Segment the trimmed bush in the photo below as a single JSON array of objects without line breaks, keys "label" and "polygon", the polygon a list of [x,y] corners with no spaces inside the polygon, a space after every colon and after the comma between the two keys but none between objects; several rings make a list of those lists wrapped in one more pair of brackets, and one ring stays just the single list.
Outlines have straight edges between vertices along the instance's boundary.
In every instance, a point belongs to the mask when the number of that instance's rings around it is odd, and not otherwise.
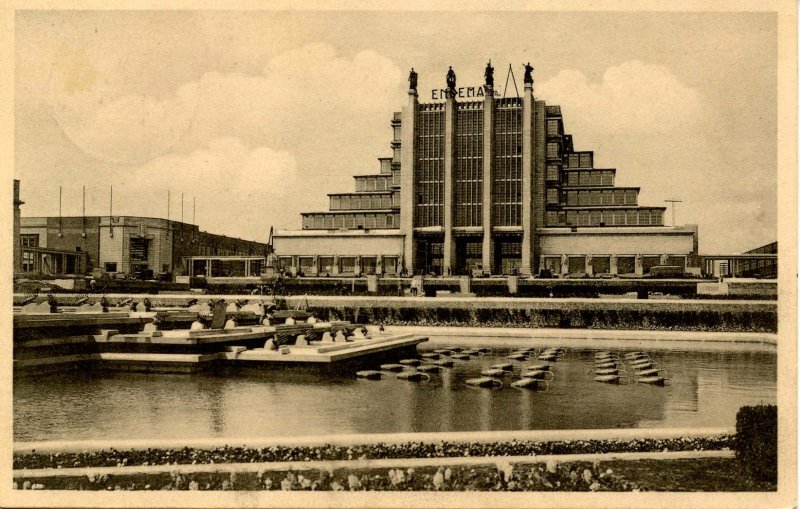
[{"label": "trimmed bush", "polygon": [[757,479],[770,482],[777,482],[777,407],[773,405],[761,405],[757,406],[744,406],[739,409],[736,419],[736,433],[734,444],[737,458],[741,463],[746,472]]}]

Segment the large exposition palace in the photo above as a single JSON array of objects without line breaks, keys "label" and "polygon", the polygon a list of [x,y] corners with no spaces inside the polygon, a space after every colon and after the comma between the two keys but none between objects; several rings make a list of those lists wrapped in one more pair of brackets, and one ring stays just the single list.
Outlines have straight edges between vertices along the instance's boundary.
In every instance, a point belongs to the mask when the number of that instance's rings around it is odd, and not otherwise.
[{"label": "large exposition palace", "polygon": [[664,207],[638,205],[639,187],[615,187],[615,168],[594,168],[592,151],[576,151],[571,135],[565,133],[560,107],[534,98],[532,67],[526,64],[523,97],[495,97],[492,64],[488,64],[484,87],[457,87],[454,70],[447,71],[446,89],[433,91],[434,102],[419,103],[416,72],[411,71],[407,106],[393,116],[393,157],[380,158],[380,173],[355,176],[355,192],[330,194],[329,211],[302,213],[302,230],[282,230],[274,235],[274,248],[284,266],[291,266],[304,275],[405,274],[464,274],[468,273],[533,275],[546,271],[554,275],[647,274],[654,265],[696,267],[698,239],[696,226],[664,226]]}]

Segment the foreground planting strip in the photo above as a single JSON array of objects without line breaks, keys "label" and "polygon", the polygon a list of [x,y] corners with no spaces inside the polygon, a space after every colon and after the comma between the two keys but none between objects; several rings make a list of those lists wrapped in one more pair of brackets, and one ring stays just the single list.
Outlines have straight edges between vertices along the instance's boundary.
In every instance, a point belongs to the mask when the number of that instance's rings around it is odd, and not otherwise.
[{"label": "foreground planting strip", "polygon": [[19,479],[31,479],[53,477],[72,477],[114,475],[154,475],[170,473],[233,473],[279,471],[300,471],[352,469],[413,468],[444,466],[491,466],[499,464],[518,465],[545,463],[604,462],[615,461],[662,460],[713,458],[734,458],[734,451],[723,450],[719,451],[690,451],[614,453],[545,455],[464,457],[424,458],[409,458],[357,460],[277,462],[253,463],[142,465],[121,467],[102,467],[20,470],[13,471],[13,477]]},{"label": "foreground planting strip", "polygon": [[446,432],[363,434],[348,434],[325,436],[311,436],[256,438],[159,439],[64,441],[15,442],[14,455],[95,451],[116,449],[117,451],[159,449],[238,447],[253,449],[279,446],[306,447],[375,445],[379,444],[394,445],[409,443],[487,443],[520,441],[543,442],[607,440],[625,441],[715,437],[735,434],[735,428],[631,428],[625,429],[532,430],[514,431]]}]

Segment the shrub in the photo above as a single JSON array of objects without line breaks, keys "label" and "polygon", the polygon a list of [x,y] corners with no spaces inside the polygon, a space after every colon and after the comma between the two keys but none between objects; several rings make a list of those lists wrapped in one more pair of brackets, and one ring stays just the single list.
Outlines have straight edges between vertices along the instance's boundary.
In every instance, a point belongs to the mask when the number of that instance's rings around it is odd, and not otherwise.
[{"label": "shrub", "polygon": [[777,482],[777,407],[773,405],[760,405],[758,406],[744,406],[739,409],[736,419],[736,433],[734,444],[737,458],[748,473],[756,479],[771,482]]}]

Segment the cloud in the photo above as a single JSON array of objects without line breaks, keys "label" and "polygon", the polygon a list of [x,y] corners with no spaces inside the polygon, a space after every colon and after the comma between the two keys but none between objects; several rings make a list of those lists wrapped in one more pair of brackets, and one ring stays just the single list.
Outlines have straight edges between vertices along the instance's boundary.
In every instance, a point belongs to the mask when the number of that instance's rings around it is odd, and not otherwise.
[{"label": "cloud", "polygon": [[190,127],[196,98],[180,92],[172,97],[162,98],[144,94],[116,94],[112,84],[119,77],[111,75],[124,63],[96,56],[97,51],[80,50],[64,50],[50,76],[49,89],[49,102],[53,116],[68,139],[88,155],[100,160],[120,164],[140,163],[167,152],[173,148]]},{"label": "cloud", "polygon": [[[776,214],[773,207],[765,206],[763,197],[771,194],[774,178],[749,170],[753,166],[742,160],[738,152],[709,140],[710,133],[724,138],[727,133],[711,126],[715,120],[709,98],[683,83],[666,67],[629,61],[607,69],[598,81],[593,81],[580,71],[565,70],[536,87],[536,95],[551,104],[561,105],[566,131],[573,134],[575,150],[593,150],[595,166],[617,168],[616,185],[641,187],[638,204],[648,206],[667,206],[666,199],[683,200],[676,208],[678,224],[699,224],[701,252],[739,252],[765,243],[774,238]],[[665,223],[671,224],[671,208],[667,208]]]},{"label": "cloud", "polygon": [[283,197],[302,185],[302,176],[298,171],[296,160],[290,153],[262,146],[251,147],[237,138],[226,137],[211,140],[207,146],[185,154],[170,154],[157,157],[137,167],[114,176],[122,184],[115,188],[115,212],[128,215],[165,216],[167,191],[171,191],[171,219],[180,219],[180,198],[184,194],[184,221],[192,222],[192,199],[196,197],[198,210],[196,221],[204,230],[252,239],[266,240],[269,225],[276,219],[296,219],[295,215],[279,203]]},{"label": "cloud", "polygon": [[51,85],[51,99],[54,115],[69,139],[92,157],[118,163],[138,163],[170,151],[191,150],[220,137],[234,137],[254,143],[280,148],[292,145],[319,152],[339,150],[343,132],[336,126],[353,119],[359,119],[349,136],[374,137],[378,125],[385,126],[384,139],[389,139],[388,120],[392,110],[400,102],[391,94],[402,90],[402,72],[392,61],[371,50],[364,50],[351,57],[337,55],[336,50],[328,44],[314,43],[278,55],[267,62],[260,74],[207,72],[175,89],[170,96],[157,98],[142,94],[116,95],[117,72],[135,72],[123,68],[124,62],[103,60],[101,65],[93,65],[94,60],[77,51],[64,60],[68,63],[57,66]]},{"label": "cloud", "polygon": [[697,91],[681,83],[666,67],[647,64],[633,60],[607,69],[599,82],[592,82],[581,71],[565,70],[538,86],[536,93],[551,104],[561,104],[569,126],[574,131],[601,132],[614,135],[636,132],[640,133],[667,134],[685,129],[687,125],[693,125],[702,118],[705,107]]},{"label": "cloud", "polygon": [[[124,179],[123,194],[141,193],[141,200],[115,199],[115,212],[144,214],[145,204],[157,199],[159,214],[150,206],[147,215],[163,215],[166,190],[198,197],[198,221],[202,227],[245,236],[260,235],[268,225],[300,227],[299,211],[327,209],[327,192],[353,189],[352,174],[378,171],[376,157],[390,155],[390,115],[401,103],[405,83],[403,74],[394,62],[372,50],[363,50],[351,56],[341,55],[330,44],[312,43],[280,54],[265,62],[261,71],[254,74],[208,71],[171,89],[123,79],[144,71],[141,67],[126,68],[126,61],[92,53],[97,50],[62,50],[49,84],[51,112],[67,138],[84,154],[108,169],[94,178],[107,186]],[[223,210],[229,219],[220,221],[212,211]],[[144,91],[158,90],[159,95],[137,93],[137,87]],[[237,220],[229,220],[235,210]]]}]

